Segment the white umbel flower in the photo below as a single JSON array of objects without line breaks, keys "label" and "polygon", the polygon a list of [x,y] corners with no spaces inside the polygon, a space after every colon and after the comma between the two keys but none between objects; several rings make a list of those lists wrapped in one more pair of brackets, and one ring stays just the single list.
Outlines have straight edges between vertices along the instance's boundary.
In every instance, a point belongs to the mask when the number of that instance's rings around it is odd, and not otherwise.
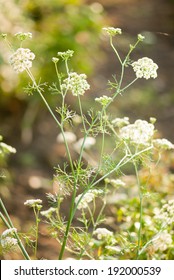
[{"label": "white umbel flower", "polygon": [[149,146],[150,143],[154,134],[154,125],[144,120],[139,120],[141,119],[137,120],[136,120],[134,124],[130,124],[121,128],[120,131],[120,138],[126,140],[130,141],[132,144],[145,146]]},{"label": "white umbel flower", "polygon": [[116,118],[112,120],[112,124],[116,127],[119,127],[120,128],[124,126],[129,124],[129,118],[128,117],[124,117],[122,118]]},{"label": "white umbel flower", "polygon": [[96,238],[100,240],[102,239],[109,238],[107,237],[112,237],[113,236],[113,232],[110,231],[105,228],[98,228],[92,233],[98,237]]},{"label": "white umbel flower", "polygon": [[17,245],[18,242],[17,239],[11,237],[7,237],[3,239],[1,239],[1,244],[3,249],[7,249],[8,248],[9,249],[14,246]]},{"label": "white umbel flower", "polygon": [[172,225],[174,222],[174,198],[173,200],[169,200],[168,203],[164,204],[160,210],[156,213],[155,218],[156,219],[163,223],[165,226],[165,224]]},{"label": "white umbel flower", "polygon": [[12,147],[11,146],[6,144],[6,143],[1,142],[0,145],[0,150],[1,152],[1,148],[4,152],[11,153],[16,153],[16,149]]},{"label": "white umbel flower", "polygon": [[9,228],[11,229],[6,229],[2,234],[3,239],[4,238],[8,236],[10,236],[17,232],[17,229],[15,228]]},{"label": "white umbel flower", "polygon": [[63,84],[61,85],[61,89],[64,90],[70,90],[74,96],[83,95],[84,95],[85,91],[90,89],[90,86],[87,81],[86,82],[87,76],[84,74],[78,74],[75,72],[71,72],[68,77],[68,78],[65,79]]},{"label": "white umbel flower", "polygon": [[118,187],[124,187],[126,184],[120,179],[111,179],[110,182],[112,186],[117,188]]},{"label": "white umbel flower", "polygon": [[99,103],[104,107],[108,105],[112,100],[112,98],[105,95],[101,96],[103,97],[95,98],[95,101]]},{"label": "white umbel flower", "polygon": [[40,199],[28,199],[30,200],[26,200],[24,203],[24,205],[31,207],[40,206],[41,206],[42,202],[42,200]]},{"label": "white umbel flower", "polygon": [[160,139],[157,139],[153,140],[153,143],[154,147],[161,149],[167,150],[174,149],[174,144],[171,143],[171,142],[164,138]]},{"label": "white umbel flower", "polygon": [[[90,191],[85,194],[84,195],[80,201],[77,207],[79,210],[82,209],[83,209],[87,208],[89,203],[95,198],[95,194],[92,192]],[[77,204],[82,195],[81,193],[80,195],[78,195],[75,199],[75,203]]]},{"label": "white umbel flower", "polygon": [[14,36],[18,38],[18,40],[23,41],[27,39],[31,39],[32,37],[32,33],[30,32],[17,32]]},{"label": "white umbel flower", "polygon": [[32,60],[34,60],[35,56],[35,55],[30,49],[26,48],[19,48],[11,55],[10,59],[10,63],[12,66],[15,72],[19,73],[24,71],[24,70],[28,69],[32,67]]},{"label": "white umbel flower", "polygon": [[156,78],[157,76],[157,72],[158,66],[157,64],[153,62],[153,60],[147,57],[142,57],[144,58],[138,59],[138,61],[132,63],[132,66],[137,78],[143,78],[147,79],[152,78]]},{"label": "white umbel flower", "polygon": [[9,228],[11,229],[7,229],[2,233],[1,238],[1,245],[4,250],[8,249],[8,250],[12,248],[13,246],[17,245],[18,242],[16,238],[14,238],[14,233],[17,233],[17,229],[15,228]]},{"label": "white umbel flower", "polygon": [[[77,209],[78,207],[79,211],[81,209],[87,208],[89,203],[96,197],[103,194],[103,191],[101,190],[93,189],[95,190],[90,190],[86,193],[85,193],[83,197],[82,196],[82,194],[80,194],[75,198],[75,202],[76,204],[78,203]],[[82,197],[81,201],[80,199],[81,197]],[[78,201],[80,200],[80,202]]]},{"label": "white umbel flower", "polygon": [[49,217],[50,219],[52,215],[55,211],[56,213],[56,208],[51,207],[47,210],[45,210],[40,212],[42,216],[44,216],[49,219]]},{"label": "white umbel flower", "polygon": [[165,231],[161,232],[153,242],[153,246],[155,251],[159,250],[160,251],[165,251],[172,243],[172,238],[170,234],[168,233],[166,232],[168,231]]},{"label": "white umbel flower", "polygon": [[117,34],[121,35],[122,34],[122,30],[120,28],[108,27],[104,27],[103,30],[107,32],[108,35],[113,36],[117,35]]}]

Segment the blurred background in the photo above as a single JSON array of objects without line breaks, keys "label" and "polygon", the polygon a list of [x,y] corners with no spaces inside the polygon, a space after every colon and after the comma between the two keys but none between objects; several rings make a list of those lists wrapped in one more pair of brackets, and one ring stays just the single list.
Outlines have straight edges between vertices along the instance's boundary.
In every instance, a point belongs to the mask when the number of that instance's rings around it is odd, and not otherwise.
[{"label": "blurred background", "polygon": [[[157,118],[157,127],[160,135],[174,142],[174,32],[174,0],[160,0],[156,1],[136,0],[101,0],[97,1],[83,0],[0,0],[0,32],[12,35],[20,31],[33,33],[33,39],[26,42],[24,46],[31,49],[36,55],[32,70],[38,80],[41,76],[41,82],[53,82],[55,77],[54,68],[51,58],[56,55],[58,51],[65,51],[71,48],[75,53],[70,66],[75,72],[87,74],[91,89],[84,98],[86,110],[93,106],[94,97],[106,94],[108,79],[112,79],[112,75],[119,71],[118,63],[109,45],[109,40],[102,32],[102,28],[106,26],[120,27],[124,34],[118,38],[118,48],[124,57],[130,44],[136,41],[136,36],[140,33],[146,37],[145,42],[139,45],[132,58],[136,60],[143,56],[151,57],[159,66],[157,79],[148,81],[140,80],[122,96],[118,96],[117,103],[111,107],[111,113],[117,117],[128,116],[131,121],[140,118],[148,120],[150,116]],[[45,201],[45,193],[52,191],[52,180],[54,172],[54,167],[64,159],[64,149],[57,143],[56,138],[59,132],[57,128],[38,95],[27,96],[23,88],[28,84],[28,77],[23,73],[17,76],[8,64],[9,51],[1,39],[0,44],[0,133],[6,143],[16,148],[17,153],[9,158],[8,162],[2,166],[6,179],[1,179],[0,193],[5,202],[9,212],[18,226],[25,230],[24,220],[32,220],[31,212],[27,209],[23,210],[23,202],[29,198],[41,198]],[[53,108],[58,107],[59,103],[58,97],[47,93],[47,99]],[[127,71],[125,80],[129,81],[133,75]],[[72,106],[76,107],[74,99],[68,101]],[[50,258],[54,258],[54,247],[52,252]]]}]

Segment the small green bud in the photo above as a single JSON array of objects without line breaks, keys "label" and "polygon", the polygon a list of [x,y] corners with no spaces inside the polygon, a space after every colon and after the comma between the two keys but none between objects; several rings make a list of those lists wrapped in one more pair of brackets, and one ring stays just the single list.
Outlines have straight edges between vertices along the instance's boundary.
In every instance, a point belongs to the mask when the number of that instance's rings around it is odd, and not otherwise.
[{"label": "small green bud", "polygon": [[99,103],[104,107],[108,105],[107,104],[111,102],[112,100],[112,98],[105,95],[103,95],[103,96],[99,98],[95,98],[95,101]]},{"label": "small green bud", "polygon": [[139,41],[143,41],[145,38],[143,35],[139,34],[138,33],[138,37],[137,35]]},{"label": "small green bud", "polygon": [[150,117],[150,123],[154,124],[156,122],[156,118],[152,117]]},{"label": "small green bud", "polygon": [[57,55],[59,56],[64,60],[68,60],[69,58],[73,56],[74,52],[73,50],[68,50],[65,52],[58,52]]},{"label": "small green bud", "polygon": [[52,62],[56,64],[57,62],[58,64],[59,59],[55,57],[53,57],[52,60]]},{"label": "small green bud", "polygon": [[7,35],[6,33],[1,33],[0,36],[2,39],[6,39]]}]

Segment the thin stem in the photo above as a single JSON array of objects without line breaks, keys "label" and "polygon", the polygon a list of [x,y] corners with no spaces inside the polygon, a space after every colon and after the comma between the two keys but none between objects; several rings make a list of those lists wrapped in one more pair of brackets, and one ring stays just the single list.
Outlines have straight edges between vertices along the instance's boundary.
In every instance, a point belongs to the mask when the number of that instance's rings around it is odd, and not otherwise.
[{"label": "thin stem", "polygon": [[112,36],[110,36],[110,44],[116,55],[117,56],[120,63],[122,65],[123,62],[122,61],[117,50],[113,44]]},{"label": "thin stem", "polygon": [[65,59],[65,65],[67,73],[68,77],[69,75],[69,70],[68,63],[68,59]]},{"label": "thin stem", "polygon": [[59,84],[59,88],[60,87],[61,83],[60,77],[57,65],[57,63],[55,63],[55,69],[58,80]]},{"label": "thin stem", "polygon": [[140,203],[140,214],[139,223],[138,238],[138,242],[137,253],[137,257],[139,256],[139,252],[141,244],[141,239],[142,225],[143,210],[143,197],[141,193],[141,190],[139,195]]},{"label": "thin stem", "polygon": [[36,259],[37,254],[38,244],[38,240],[39,226],[39,220],[40,222],[39,217],[39,210],[34,207],[33,210],[35,215],[36,223],[35,236],[35,240],[34,255]]},{"label": "thin stem", "polygon": [[120,89],[120,93],[124,91],[129,87],[135,82],[139,79],[136,77],[136,78],[124,87],[125,88]]},{"label": "thin stem", "polygon": [[0,212],[0,216],[2,220],[6,226],[6,227],[10,229],[11,227],[9,223],[7,221],[3,214]]},{"label": "thin stem", "polygon": [[137,180],[138,187],[139,193],[140,206],[139,213],[140,217],[139,218],[139,223],[138,238],[137,256],[138,257],[141,244],[141,240],[142,224],[143,208],[143,196],[141,191],[141,187],[139,177],[137,165],[135,161],[133,161],[134,166]]},{"label": "thin stem", "polygon": [[[93,214],[88,204],[87,208],[90,215],[90,216],[91,221],[93,228],[95,224]],[[89,225],[90,225],[90,224],[89,223]]]},{"label": "thin stem", "polygon": [[27,71],[27,73],[32,81],[34,86],[35,86],[38,92],[45,104],[48,110],[52,116],[53,118],[56,122],[59,127],[60,128],[61,128],[61,124],[60,123],[57,119],[52,110],[48,104],[48,103],[44,97],[40,89],[39,88],[39,87],[36,82],[30,70],[29,69],[25,70]]},{"label": "thin stem", "polygon": [[129,51],[126,56],[123,63],[125,64],[127,61],[130,55],[137,46],[139,43],[140,42],[142,41],[138,39],[134,45],[130,47]]},{"label": "thin stem", "polygon": [[87,131],[84,118],[82,107],[81,100],[79,94],[78,95],[78,99],[80,111],[81,116],[82,120],[83,126],[85,133],[87,133]]},{"label": "thin stem", "polygon": [[[98,173],[101,167],[102,163],[102,158],[104,151],[105,140],[105,136],[106,120],[106,111],[104,107],[104,115],[101,115],[101,120],[102,136],[102,141],[101,148],[100,157],[98,170],[97,174]],[[105,117],[105,120],[103,124],[103,121],[103,117]]]},{"label": "thin stem", "polygon": [[4,40],[10,50],[10,51],[14,52],[14,50],[11,44],[7,38],[4,39]]},{"label": "thin stem", "polygon": [[73,193],[70,207],[69,216],[67,224],[66,229],[64,236],[63,242],[61,248],[61,250],[59,256],[59,260],[61,260],[63,256],[66,246],[66,244],[69,232],[73,217],[72,213],[73,213],[75,201],[76,194],[76,190],[75,187]]}]

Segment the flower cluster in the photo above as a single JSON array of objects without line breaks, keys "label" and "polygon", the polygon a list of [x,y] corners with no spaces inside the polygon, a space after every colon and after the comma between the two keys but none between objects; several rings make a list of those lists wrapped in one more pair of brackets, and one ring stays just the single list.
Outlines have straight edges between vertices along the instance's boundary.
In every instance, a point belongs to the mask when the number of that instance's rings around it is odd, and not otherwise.
[{"label": "flower cluster", "polygon": [[82,95],[86,92],[85,91],[90,89],[90,86],[86,80],[87,76],[84,74],[78,74],[75,72],[71,72],[68,77],[68,78],[65,79],[63,84],[61,85],[61,89],[64,90],[70,90],[74,96]]},{"label": "flower cluster", "polygon": [[111,179],[110,182],[111,185],[116,188],[119,187],[124,187],[126,184],[120,179]]},{"label": "flower cluster", "polygon": [[112,98],[105,95],[103,95],[103,96],[99,98],[95,98],[95,101],[99,103],[104,107],[108,105],[112,100]]},{"label": "flower cluster", "polygon": [[139,34],[138,33],[138,37],[137,35],[139,41],[141,41],[142,42],[145,38],[143,35]]},{"label": "flower cluster", "polygon": [[13,246],[17,245],[18,242],[16,238],[14,238],[14,233],[18,232],[17,231],[17,229],[15,228],[11,228],[6,230],[2,233],[1,238],[1,244],[2,248],[6,250],[8,249],[8,250],[12,248]]},{"label": "flower cluster", "polygon": [[152,78],[156,78],[157,76],[157,72],[158,66],[157,64],[153,62],[153,60],[147,57],[143,57],[137,61],[132,63],[132,66],[137,78],[143,78],[147,79]]},{"label": "flower cluster", "polygon": [[113,232],[110,231],[105,228],[98,228],[92,233],[95,235],[96,235],[98,240],[105,239],[109,237],[112,237],[113,236]]},{"label": "flower cluster", "polygon": [[103,193],[103,191],[101,190],[90,190],[85,194],[84,194],[82,198],[82,194],[79,194],[75,199],[75,203],[79,205],[76,207],[80,210],[81,209],[83,209],[87,208],[89,203],[97,196]]},{"label": "flower cluster", "polygon": [[58,52],[57,55],[61,57],[63,60],[67,60],[73,56],[74,52],[73,50],[68,50],[64,52]]},{"label": "flower cluster", "polygon": [[2,152],[9,153],[16,153],[16,149],[10,146],[5,143],[1,142],[0,145],[0,155]]},{"label": "flower cluster", "polygon": [[162,149],[167,150],[174,149],[174,144],[173,144],[169,141],[167,139],[163,138],[164,139],[154,139],[153,142],[154,147],[159,148],[157,149]]},{"label": "flower cluster", "polygon": [[10,59],[10,63],[12,66],[15,72],[19,73],[32,67],[32,60],[34,60],[35,56],[33,52],[31,52],[31,50],[27,48],[19,48],[11,55]]},{"label": "flower cluster", "polygon": [[121,118],[116,118],[112,120],[112,124],[116,127],[119,127],[120,128],[124,126],[129,124],[129,117],[125,117]]},{"label": "flower cluster", "polygon": [[30,32],[19,32],[15,34],[15,38],[16,36],[18,40],[23,41],[27,39],[31,39],[32,37],[32,33]]},{"label": "flower cluster", "polygon": [[102,29],[107,32],[108,35],[113,36],[117,35],[117,34],[121,35],[122,34],[122,30],[119,28],[109,27],[104,28]]},{"label": "flower cluster", "polygon": [[51,207],[47,210],[43,211],[40,212],[42,216],[44,216],[49,219],[49,217],[50,219],[52,215],[55,211],[56,213],[56,208]]},{"label": "flower cluster", "polygon": [[9,228],[11,229],[7,229],[2,233],[1,237],[4,238],[8,237],[6,236],[10,236],[13,235],[16,231],[17,233],[17,229],[15,228]]},{"label": "flower cluster", "polygon": [[120,131],[120,137],[121,139],[130,141],[132,144],[145,146],[149,146],[150,143],[154,134],[154,126],[152,123],[148,123],[147,121],[138,119],[140,120],[136,120],[134,124],[130,124],[121,128]]},{"label": "flower cluster", "polygon": [[24,203],[24,205],[31,207],[35,207],[39,206],[40,207],[42,203],[42,200],[40,199],[29,199],[31,200],[26,200]]},{"label": "flower cluster", "polygon": [[165,251],[172,243],[172,238],[170,234],[168,233],[166,232],[168,231],[164,231],[162,232],[161,232],[153,242],[153,247],[155,251],[161,250],[159,251]]},{"label": "flower cluster", "polygon": [[164,204],[162,208],[156,213],[155,218],[156,219],[163,222],[164,224],[169,225],[173,224],[174,222],[174,200],[169,200],[167,204]]}]

